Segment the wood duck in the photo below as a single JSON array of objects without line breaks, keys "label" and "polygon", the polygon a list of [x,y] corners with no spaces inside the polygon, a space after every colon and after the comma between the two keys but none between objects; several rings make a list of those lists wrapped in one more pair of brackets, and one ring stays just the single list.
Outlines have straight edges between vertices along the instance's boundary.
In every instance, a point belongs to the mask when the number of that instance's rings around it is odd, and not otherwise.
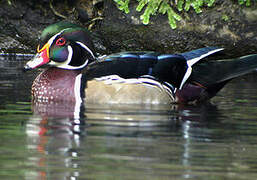
[{"label": "wood duck", "polygon": [[208,56],[223,50],[223,48],[209,47],[199,49],[179,54],[162,54],[155,52],[123,52],[100,57],[96,57],[91,39],[87,30],[77,25],[66,22],[61,22],[48,26],[42,33],[35,57],[24,66],[24,70],[29,70],[44,66],[48,66],[45,70],[37,76],[32,85],[32,94],[34,101],[43,102],[60,102],[64,101],[77,102],[98,103],[156,104],[184,103],[199,102],[203,102],[215,96],[220,89],[228,82],[232,79],[250,72],[257,68],[257,54],[250,55],[233,59],[210,61],[205,61],[204,58]]}]

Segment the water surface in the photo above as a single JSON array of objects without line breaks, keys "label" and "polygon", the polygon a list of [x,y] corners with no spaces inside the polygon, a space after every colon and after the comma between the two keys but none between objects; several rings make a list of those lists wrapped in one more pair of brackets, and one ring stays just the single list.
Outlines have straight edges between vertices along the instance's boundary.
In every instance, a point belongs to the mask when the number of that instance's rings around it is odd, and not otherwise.
[{"label": "water surface", "polygon": [[79,116],[74,116],[74,112],[71,104],[39,104],[32,106],[30,92],[31,83],[39,71],[24,73],[21,69],[25,62],[26,57],[8,57],[0,56],[0,179],[26,179],[30,180],[39,179],[69,179],[73,180],[82,179],[182,179],[257,179],[257,93],[256,72],[232,81],[211,101],[213,105],[189,106],[113,106],[92,104],[82,108]]}]

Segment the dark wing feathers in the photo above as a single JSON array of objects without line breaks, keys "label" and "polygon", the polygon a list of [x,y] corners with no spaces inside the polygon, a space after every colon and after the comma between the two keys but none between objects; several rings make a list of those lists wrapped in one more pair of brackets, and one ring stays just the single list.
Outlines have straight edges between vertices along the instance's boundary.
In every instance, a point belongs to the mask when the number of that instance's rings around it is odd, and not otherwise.
[{"label": "dark wing feathers", "polygon": [[206,87],[213,86],[211,85],[216,84],[224,82],[243,75],[248,73],[256,69],[257,67],[257,54],[253,54],[235,59],[231,59],[215,61],[204,62],[196,64],[193,68],[193,71],[190,79],[191,81],[195,81],[201,84]]},{"label": "dark wing feathers", "polygon": [[187,60],[191,60],[197,58],[202,57],[201,59],[215,53],[220,51],[224,49],[223,48],[215,47],[204,47],[206,48],[202,48],[194,50],[188,52],[182,53],[180,54]]},{"label": "dark wing feathers", "polygon": [[124,52],[110,55],[103,58],[92,63],[86,68],[85,72],[88,79],[104,76],[113,75],[117,75],[123,78],[138,78],[142,76],[147,75],[152,76],[161,82],[167,82],[179,88],[179,86],[184,76],[187,66],[186,61],[183,56],[179,55],[162,55],[158,53],[154,52]]},{"label": "dark wing feathers", "polygon": [[[179,88],[188,69],[188,66],[194,65],[192,69],[192,73],[188,80],[199,82],[205,86],[212,85],[233,78],[250,71],[251,67],[255,69],[257,63],[252,61],[251,59],[256,59],[256,57],[249,56],[235,60],[217,61],[210,62],[202,61],[198,62],[200,59],[222,50],[222,48],[212,47],[207,47],[180,54],[162,54],[155,52],[124,52],[112,54],[99,59],[86,67],[85,72],[87,79],[91,79],[103,76],[117,75],[123,78],[138,78],[144,76],[154,77],[154,78],[162,83],[169,83],[175,87]],[[249,63],[252,64],[250,68]]]}]

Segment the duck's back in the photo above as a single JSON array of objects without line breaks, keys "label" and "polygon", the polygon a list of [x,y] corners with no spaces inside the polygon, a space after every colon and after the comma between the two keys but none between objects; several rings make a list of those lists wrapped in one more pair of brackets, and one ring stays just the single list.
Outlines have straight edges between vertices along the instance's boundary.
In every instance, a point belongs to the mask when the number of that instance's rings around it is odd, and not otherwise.
[{"label": "duck's back", "polygon": [[164,55],[154,52],[122,52],[105,57],[89,65],[84,72],[82,79],[82,82],[86,82],[86,86],[81,88],[85,90],[84,96],[86,102],[113,103],[146,104],[169,104],[175,101],[173,92],[175,87],[179,87],[187,69],[186,59],[179,55]]},{"label": "duck's back", "polygon": [[160,82],[166,82],[176,87],[179,87],[187,69],[188,68],[186,60],[182,55],[164,54],[153,52],[123,52],[107,56],[90,64],[91,65],[87,66],[85,71],[86,79],[89,80],[91,79],[105,76],[116,75],[124,79],[140,78],[144,78],[155,79]]}]

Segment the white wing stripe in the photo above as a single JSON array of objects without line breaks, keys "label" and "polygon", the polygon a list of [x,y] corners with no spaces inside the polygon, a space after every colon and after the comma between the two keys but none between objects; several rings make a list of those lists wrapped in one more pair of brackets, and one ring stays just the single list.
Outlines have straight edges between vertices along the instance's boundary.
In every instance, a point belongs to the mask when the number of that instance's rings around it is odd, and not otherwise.
[{"label": "white wing stripe", "polygon": [[193,59],[187,60],[188,67],[189,66],[191,66],[198,62],[200,60],[210,55],[220,51],[224,49],[225,48],[221,48],[217,49],[210,51],[207,53],[206,54],[202,54],[202,55]]},{"label": "white wing stripe", "polygon": [[184,76],[180,85],[179,89],[182,89],[183,86],[186,81],[190,76],[192,72],[192,68],[190,65],[187,69],[187,70]]},{"label": "white wing stripe", "polygon": [[186,72],[184,76],[180,85],[179,89],[183,89],[182,88],[184,84],[190,76],[192,72],[192,66],[200,60],[208,56],[224,49],[225,48],[218,48],[220,49],[216,49],[208,52],[209,53],[202,54],[202,55],[198,57],[193,59],[187,60],[187,63],[188,67]]}]

